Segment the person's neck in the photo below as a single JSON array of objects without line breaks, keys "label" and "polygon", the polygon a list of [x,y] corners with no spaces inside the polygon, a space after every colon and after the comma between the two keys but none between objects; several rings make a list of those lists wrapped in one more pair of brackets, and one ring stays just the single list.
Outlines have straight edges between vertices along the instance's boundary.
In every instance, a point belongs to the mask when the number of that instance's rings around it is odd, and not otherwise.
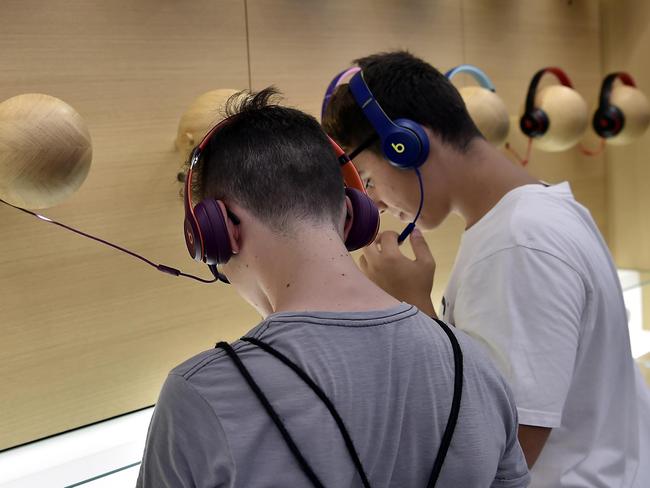
[{"label": "person's neck", "polygon": [[272,241],[267,240],[258,250],[260,257],[256,272],[259,285],[271,308],[264,314],[286,311],[363,311],[387,309],[400,303],[363,275],[346,249],[340,238],[333,230],[320,230],[316,231],[306,231],[288,238],[277,238]]},{"label": "person's neck", "polygon": [[452,210],[461,215],[466,223],[466,229],[470,228],[484,216],[509,192],[518,187],[529,184],[540,184],[539,180],[530,175],[525,169],[512,162],[497,149],[483,139],[476,139],[465,154],[457,154],[458,161],[451,162],[456,169],[450,182],[450,193],[452,201]]}]

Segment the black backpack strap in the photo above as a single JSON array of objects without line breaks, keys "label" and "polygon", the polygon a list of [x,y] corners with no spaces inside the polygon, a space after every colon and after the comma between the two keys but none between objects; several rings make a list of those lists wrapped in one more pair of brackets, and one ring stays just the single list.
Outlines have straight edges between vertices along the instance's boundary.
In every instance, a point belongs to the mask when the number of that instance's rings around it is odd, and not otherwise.
[{"label": "black backpack strap", "polygon": [[370,488],[370,484],[350,435],[341,417],[332,402],[319,386],[298,366],[283,354],[268,344],[253,337],[243,337],[242,340],[258,346],[266,352],[274,356],[295,372],[313,391],[326,406],[335,421],[342,436],[351,459],[362,481],[364,488]]},{"label": "black backpack strap", "polygon": [[[432,488],[436,485],[448,450],[451,442],[458,418],[462,393],[463,379],[463,358],[460,346],[454,334],[446,324],[438,319],[434,319],[440,326],[446,334],[451,344],[454,356],[454,389],[451,410],[434,463],[427,487]],[[302,470],[315,487],[325,488],[300,451],[277,413],[273,408],[268,399],[257,384],[232,347],[227,342],[218,342],[215,347],[224,349],[232,360],[279,430],[286,443]],[[322,390],[305,372],[289,359],[271,346],[257,339],[243,336],[242,340],[261,348],[281,361],[290,368],[308,385],[327,407],[335,421],[343,438],[351,458],[361,478],[364,488],[370,488],[369,482],[348,431],[332,402]]]},{"label": "black backpack strap", "polygon": [[320,488],[325,488],[313,470],[302,455],[300,451],[277,413],[271,405],[268,399],[257,384],[232,347],[227,342],[218,342],[215,347],[223,349],[234,363],[263,406],[267,413],[272,419],[298,463],[302,470],[315,487]]},{"label": "black backpack strap", "polygon": [[458,418],[462,393],[463,381],[463,360],[462,351],[458,342],[454,334],[446,324],[434,317],[434,319],[447,335],[451,344],[454,356],[454,390],[451,409],[447,424],[441,440],[441,444],[437,454],[429,480],[428,488],[433,488],[438,480],[442,467],[454,433]]}]

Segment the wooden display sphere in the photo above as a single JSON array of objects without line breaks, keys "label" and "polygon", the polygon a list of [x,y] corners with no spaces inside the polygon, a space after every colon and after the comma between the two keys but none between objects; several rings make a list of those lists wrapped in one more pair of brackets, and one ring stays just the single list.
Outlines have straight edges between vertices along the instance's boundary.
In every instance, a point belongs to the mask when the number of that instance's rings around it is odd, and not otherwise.
[{"label": "wooden display sphere", "polygon": [[180,120],[175,144],[177,149],[182,152],[185,158],[189,157],[190,152],[195,146],[199,144],[208,131],[223,119],[223,110],[228,99],[239,91],[232,89],[217,89],[205,93],[194,99]]},{"label": "wooden display sphere", "polygon": [[618,145],[629,144],[643,135],[647,129],[650,122],[650,105],[647,98],[638,88],[625,85],[615,85],[611,93],[610,103],[620,109],[624,115],[624,126],[620,133],[613,137],[607,139],[607,144]]},{"label": "wooden display sphere", "polygon": [[42,94],[22,94],[6,100],[0,104],[0,198],[14,205],[35,209],[40,209],[56,205],[72,195],[83,183],[89,171],[92,157],[91,138],[87,127],[81,116],[69,105],[57,98]]},{"label": "wooden display sphere", "polygon": [[469,113],[472,119],[487,141],[497,146],[502,145],[506,140],[509,130],[510,123],[508,111],[502,99],[494,92],[483,87],[477,86],[466,86],[459,90]]},{"label": "wooden display sphere", "polygon": [[587,105],[585,101],[577,91],[564,85],[550,85],[537,92],[535,99],[535,106],[544,110],[549,120],[549,126],[547,132],[542,136],[534,139],[533,146],[542,151],[554,152],[566,150],[577,144],[585,132],[589,124]]}]

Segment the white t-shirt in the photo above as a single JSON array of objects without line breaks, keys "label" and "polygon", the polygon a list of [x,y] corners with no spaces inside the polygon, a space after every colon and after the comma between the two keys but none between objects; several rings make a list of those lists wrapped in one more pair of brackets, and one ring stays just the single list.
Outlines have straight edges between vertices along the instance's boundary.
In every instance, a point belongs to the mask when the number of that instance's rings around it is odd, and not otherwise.
[{"label": "white t-shirt", "polygon": [[533,487],[650,487],[650,395],[631,356],[625,307],[616,271],[607,247],[588,210],[575,201],[567,182],[555,186],[527,185],[512,190],[478,222],[464,233],[441,309],[443,318],[474,337],[486,347],[509,382],[517,404],[520,424],[553,428],[550,436],[531,473]]}]

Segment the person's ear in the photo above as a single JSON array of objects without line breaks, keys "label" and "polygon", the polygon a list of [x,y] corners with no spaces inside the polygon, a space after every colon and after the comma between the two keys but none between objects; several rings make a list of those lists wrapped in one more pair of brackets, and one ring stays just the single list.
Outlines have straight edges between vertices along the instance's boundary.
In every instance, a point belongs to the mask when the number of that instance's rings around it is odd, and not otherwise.
[{"label": "person's ear", "polygon": [[241,246],[241,242],[240,221],[232,212],[228,210],[224,203],[220,199],[217,202],[223,214],[226,225],[229,240],[232,252],[235,255],[239,253]]}]

